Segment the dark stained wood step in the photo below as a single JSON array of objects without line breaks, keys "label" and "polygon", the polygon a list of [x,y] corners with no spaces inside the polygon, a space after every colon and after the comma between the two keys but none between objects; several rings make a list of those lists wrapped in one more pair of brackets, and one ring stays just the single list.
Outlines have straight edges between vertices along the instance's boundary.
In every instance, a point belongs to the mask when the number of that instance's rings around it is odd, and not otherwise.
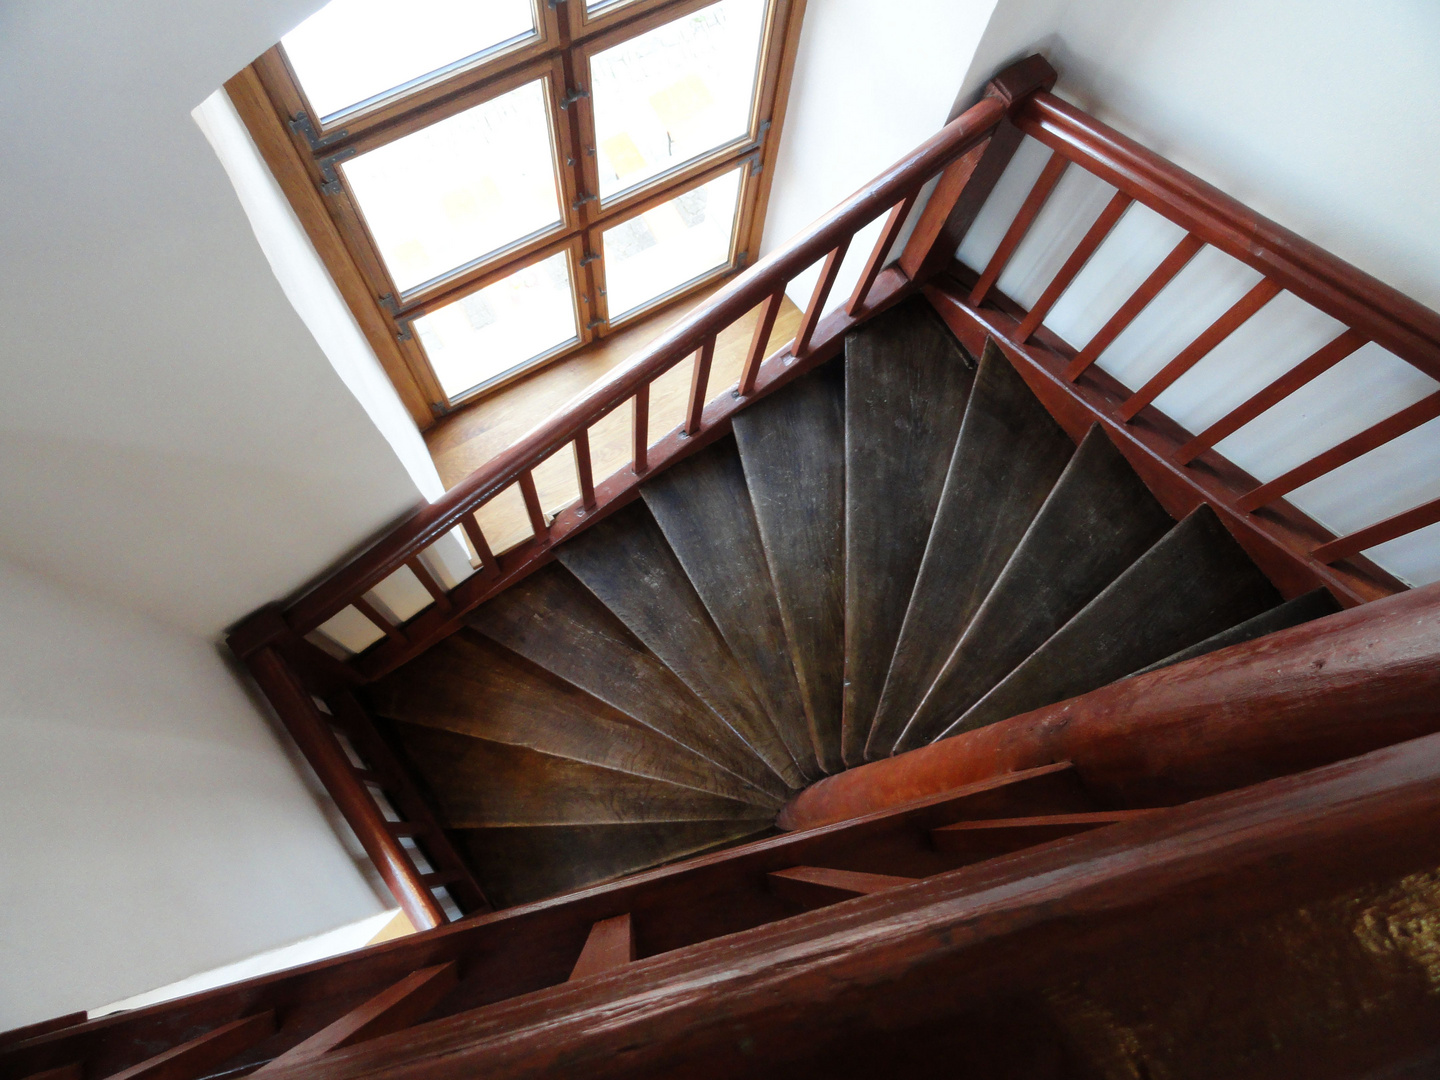
[{"label": "dark stained wood step", "polygon": [[765,706],[774,727],[803,777],[810,782],[823,775],[818,765],[805,708],[738,451],[733,439],[725,438],[658,475],[641,488],[642,497],[761,703]]},{"label": "dark stained wood step", "polygon": [[557,549],[557,558],[705,703],[716,712],[791,789],[803,788],[805,781],[736,660],[656,522],[640,501],[606,518]]},{"label": "dark stained wood step", "polygon": [[930,834],[935,847],[940,851],[978,861],[1017,851],[1043,843],[1135,818],[1153,812],[1149,810],[1119,810],[1056,815],[1022,817],[961,822],[933,829]]},{"label": "dark stained wood step", "polygon": [[730,773],[715,769],[706,758],[639,723],[519,655],[468,628],[454,634],[369,688],[374,712],[391,719],[470,736],[668,782],[773,809],[774,801]]},{"label": "dark stained wood step", "polygon": [[699,790],[528,749],[402,722],[396,726],[399,739],[416,770],[435,797],[437,817],[445,828],[489,827],[519,825],[570,825],[707,820],[747,821],[752,831],[770,822],[769,810]]},{"label": "dark stained wood step", "polygon": [[806,866],[800,866],[769,873],[767,877],[771,890],[781,898],[809,910],[860,896],[871,895],[916,882],[917,878]]},{"label": "dark stained wood step", "polygon": [[914,300],[882,314],[846,339],[846,526],[845,670],[842,753],[847,766],[862,764],[868,735],[927,542],[976,367],[924,300]]},{"label": "dark stained wood step", "polygon": [[1071,459],[896,744],[897,752],[929,743],[970,708],[1153,545],[1174,523],[1099,427],[1092,427]]},{"label": "dark stained wood step", "polygon": [[1329,615],[1344,610],[1327,588],[1321,587],[1278,605],[1258,615],[1138,670],[1133,674],[1141,674],[1178,663]]},{"label": "dark stained wood step", "polygon": [[732,423],[764,549],[811,728],[812,739],[820,767],[830,774],[844,769],[841,748],[844,660],[844,368],[835,360],[787,388],[737,413]]},{"label": "dark stained wood step", "polygon": [[1126,676],[1137,668],[1260,614],[1280,603],[1280,595],[1229,533],[1208,504],[1202,504],[1133,564],[947,730],[945,736],[972,729],[1093,690]]},{"label": "dark stained wood step", "polygon": [[580,688],[642,724],[687,747],[762,792],[778,805],[789,789],[712,709],[697,697],[601,601],[560,564],[553,563],[506,590],[469,616],[469,626]]},{"label": "dark stained wood step", "polygon": [[765,834],[754,822],[723,820],[597,825],[507,827],[454,830],[455,842],[497,906],[507,907],[557,895]]},{"label": "dark stained wood step", "polygon": [[900,734],[942,668],[1075,451],[1075,445],[991,340],[983,352],[934,522],[866,747],[867,759],[874,760],[890,755]]}]

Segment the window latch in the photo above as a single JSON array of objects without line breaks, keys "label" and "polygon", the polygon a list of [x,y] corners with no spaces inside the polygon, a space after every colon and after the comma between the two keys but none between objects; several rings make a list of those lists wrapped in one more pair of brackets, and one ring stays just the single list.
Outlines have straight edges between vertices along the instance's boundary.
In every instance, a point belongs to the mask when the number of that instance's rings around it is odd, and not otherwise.
[{"label": "window latch", "polygon": [[588,203],[597,201],[597,196],[593,194],[582,194],[572,204],[572,210],[578,210],[584,205]]},{"label": "window latch", "polygon": [[584,267],[600,259],[600,255],[591,253],[593,254],[585,254],[579,261],[579,266]]},{"label": "window latch", "polygon": [[581,99],[589,99],[589,91],[581,86],[567,93],[567,94],[559,100],[559,106],[562,110],[566,110],[577,101]]}]

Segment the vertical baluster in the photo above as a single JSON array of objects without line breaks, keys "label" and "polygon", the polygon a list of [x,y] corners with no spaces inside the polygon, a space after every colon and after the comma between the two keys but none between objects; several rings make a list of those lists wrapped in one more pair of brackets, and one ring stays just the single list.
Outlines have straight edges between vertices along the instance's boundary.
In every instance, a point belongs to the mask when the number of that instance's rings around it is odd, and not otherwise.
[{"label": "vertical baluster", "polygon": [[437,607],[442,610],[448,610],[451,605],[448,595],[444,589],[416,554],[405,563],[431,596]]},{"label": "vertical baluster", "polygon": [[1068,161],[1057,152],[1052,154],[972,291],[968,301],[972,307],[978,307],[996,282],[1041,210],[1068,165]]},{"label": "vertical baluster", "polygon": [[918,192],[914,192],[891,209],[859,281],[846,307],[846,312],[853,317],[863,308],[866,299],[884,265],[885,259],[903,227],[918,197]]},{"label": "vertical baluster", "polygon": [[577,476],[584,510],[594,510],[597,504],[594,487],[588,429],[581,429],[576,435],[574,442]]},{"label": "vertical baluster", "polygon": [[633,436],[634,440],[633,457],[633,470],[636,475],[643,475],[648,469],[648,450],[649,442],[648,429],[650,386],[647,382],[637,390],[633,399]]},{"label": "vertical baluster", "polygon": [[519,477],[518,482],[535,538],[540,541],[547,536],[549,527],[540,503],[532,471],[527,469]]},{"label": "vertical baluster", "polygon": [[792,354],[797,360],[805,357],[809,352],[813,335],[848,248],[850,237],[846,239],[827,256],[792,346]]},{"label": "vertical baluster", "polygon": [[487,573],[496,570],[494,557],[487,540],[479,523],[473,511],[466,513],[462,519],[462,524],[480,560],[483,568]]},{"label": "vertical baluster", "polygon": [[1320,563],[1330,564],[1359,553],[1369,548],[1418,530],[1440,521],[1440,499],[1435,499],[1348,535],[1336,539],[1318,547],[1311,554]]},{"label": "vertical baluster", "polygon": [[693,436],[700,431],[706,401],[705,397],[717,339],[712,336],[706,340],[697,354],[692,371],[692,379],[687,416],[683,431],[686,436]]},{"label": "vertical baluster", "polygon": [[383,615],[363,596],[357,596],[352,602],[353,606],[368,620],[383,632],[390,639],[400,644],[407,644],[407,637],[401,628],[397,626]]},{"label": "vertical baluster", "polygon": [[1025,343],[1040,326],[1050,310],[1108,235],[1133,200],[1127,195],[1117,192],[1101,212],[1021,323],[1016,333],[1018,341]]},{"label": "vertical baluster", "polygon": [[767,298],[756,325],[737,391],[740,397],[748,396],[754,392],[755,385],[775,323],[784,298],[783,287]]}]

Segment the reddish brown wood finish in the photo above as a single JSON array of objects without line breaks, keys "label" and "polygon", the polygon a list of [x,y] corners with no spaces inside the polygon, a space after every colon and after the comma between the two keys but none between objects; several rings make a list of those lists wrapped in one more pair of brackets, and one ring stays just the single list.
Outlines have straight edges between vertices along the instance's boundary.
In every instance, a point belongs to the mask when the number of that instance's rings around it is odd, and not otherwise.
[{"label": "reddish brown wood finish", "polygon": [[87,1020],[87,1012],[80,1011],[0,1032],[0,1050],[10,1045],[28,1040],[83,1023]]},{"label": "reddish brown wood finish", "polygon": [[785,295],[782,289],[773,294],[765,301],[761,315],[756,324],[747,356],[737,388],[740,396],[744,397],[753,394],[760,369],[765,357],[771,335]]},{"label": "reddish brown wood finish", "polygon": [[[901,232],[918,197],[918,193],[913,193],[892,209],[889,214],[845,309],[848,315],[854,317],[864,309],[865,301],[883,266],[891,248]],[[981,149],[977,147],[971,154],[976,153]]]},{"label": "reddish brown wood finish", "polygon": [[798,359],[804,359],[810,350],[814,333],[847,251],[850,238],[846,238],[827,255],[791,347],[792,354]]},{"label": "reddish brown wood finish", "polygon": [[448,607],[449,601],[444,590],[431,572],[424,566],[419,557],[415,556],[408,560],[406,564],[437,605],[443,608]]},{"label": "reddish brown wood finish", "polygon": [[1364,336],[1353,330],[1346,330],[1338,336],[1181,447],[1176,456],[1177,463],[1183,465],[1190,463],[1196,457],[1245,425],[1362,347],[1366,342]]},{"label": "reddish brown wood finish", "polygon": [[1437,392],[1389,417],[1256,489],[1239,500],[1241,509],[1253,511],[1272,502],[1289,492],[1345,464],[1440,415],[1440,392]]},{"label": "reddish brown wood finish", "polygon": [[970,303],[975,306],[982,304],[1048,199],[1069,163],[1062,155],[1053,152],[975,285],[970,294]]},{"label": "reddish brown wood finish", "polygon": [[804,829],[901,804],[978,779],[1055,760],[1072,760],[1089,789],[1115,807],[1142,807],[1172,803],[1332,762],[1440,729],[1440,585],[1429,585],[1146,674],[892,758],[824,779],[797,795],[779,816],[782,827]]},{"label": "reddish brown wood finish", "polygon": [[636,958],[635,940],[631,915],[626,913],[611,918],[597,921],[591,928],[584,947],[569,977],[571,981],[613,971],[633,962]]},{"label": "reddish brown wood finish", "polygon": [[487,572],[493,572],[496,564],[496,560],[480,525],[473,513],[467,513],[461,517],[461,522],[475,550],[476,556],[481,560],[482,568]]},{"label": "reddish brown wood finish", "polygon": [[230,1022],[135,1065],[111,1075],[107,1080],[189,1080],[202,1075],[274,1033],[276,1028],[274,1014],[268,1011]]},{"label": "reddish brown wood finish", "polygon": [[1120,416],[1128,421],[1198,363],[1203,358],[1280,293],[1279,286],[1267,280],[1263,280],[1249,291],[1191,343],[1123,403],[1120,409]]},{"label": "reddish brown wood finish", "polygon": [[1350,558],[1362,551],[1423,528],[1440,521],[1440,499],[1436,499],[1320,546],[1312,553],[1316,559],[1327,564]]},{"label": "reddish brown wood finish", "polygon": [[930,834],[937,849],[952,854],[962,854],[977,860],[992,857],[1135,818],[1151,812],[1147,810],[1130,810],[1002,819],[991,819],[958,823],[933,829]]},{"label": "reddish brown wood finish", "polygon": [[596,506],[591,455],[587,429],[583,429],[576,434],[574,442],[578,485],[581,493],[581,507],[587,510],[593,510]]},{"label": "reddish brown wood finish", "polygon": [[1205,245],[1197,237],[1187,234],[1105,324],[1074,358],[1064,372],[1065,378],[1072,382],[1094,362],[1195,256]]},{"label": "reddish brown wood finish", "polygon": [[899,1032],[1042,986],[1061,984],[1123,948],[1155,950],[1196,930],[1230,926],[1374,881],[1429,868],[1440,858],[1440,738],[1431,736],[1295,777],[1279,779],[818,911],[769,927],[638,962],[602,980],[569,984],[328,1056],[303,1075],[309,1080],[423,1080],[482,1075],[491,1080],[560,1075],[585,1078],[794,1076],[816,1055],[862,1032]]},{"label": "reddish brown wood finish", "polygon": [[352,602],[353,606],[370,622],[392,640],[402,644],[406,643],[406,636],[402,629],[396,625],[383,615],[363,596],[356,596]]},{"label": "reddish brown wood finish", "polygon": [[703,343],[695,358],[692,374],[688,408],[683,431],[688,438],[699,433],[702,424],[710,373],[713,363],[716,339],[712,336]]},{"label": "reddish brown wood finish", "polygon": [[1020,325],[1017,335],[1022,342],[1028,340],[1043,322],[1051,309],[1107,237],[1133,200],[1123,193],[1117,192],[1102,210]]},{"label": "reddish brown wood finish", "polygon": [[648,471],[649,432],[649,383],[640,386],[635,393],[633,400],[633,432],[634,440],[632,470],[638,477]]},{"label": "reddish brown wood finish", "polygon": [[783,899],[807,909],[824,906],[859,896],[872,895],[894,888],[914,883],[918,878],[806,866],[800,866],[774,872],[767,875],[772,891]]},{"label": "reddish brown wood finish", "polygon": [[543,509],[540,503],[532,469],[525,469],[518,478],[518,484],[533,532],[536,537],[544,537],[548,531],[548,526]]}]

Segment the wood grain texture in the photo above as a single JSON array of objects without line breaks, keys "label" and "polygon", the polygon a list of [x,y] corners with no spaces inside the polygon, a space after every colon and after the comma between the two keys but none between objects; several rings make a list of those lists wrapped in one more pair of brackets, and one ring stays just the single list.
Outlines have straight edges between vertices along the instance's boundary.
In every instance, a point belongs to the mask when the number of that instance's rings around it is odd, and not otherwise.
[{"label": "wood grain texture", "polygon": [[866,747],[867,760],[889,756],[904,727],[931,686],[1076,449],[1066,433],[1055,422],[993,343],[987,343],[967,405],[936,515]]},{"label": "wood grain texture", "polygon": [[774,802],[727,772],[715,769],[705,757],[644,725],[482,635],[467,629],[452,636],[370,688],[370,701],[378,714],[395,720],[474,737],[683,786],[766,807]]},{"label": "wood grain texture", "polygon": [[820,766],[827,774],[844,770],[841,743],[844,657],[844,526],[845,518],[844,365],[834,361],[734,417],[733,426],[772,584],[774,588],[811,730],[812,745]]},{"label": "wood grain texture", "polygon": [[1163,535],[1173,523],[1106,436],[1096,427],[1087,434],[1027,530],[897,742],[896,751],[912,749],[934,739],[1070,619]]},{"label": "wood grain texture", "polygon": [[631,916],[629,913],[598,921],[593,925],[570,977],[570,981],[608,973],[636,960],[635,941]]},{"label": "wood grain texture", "polygon": [[771,814],[765,809],[691,788],[532,750],[412,724],[400,724],[397,729],[406,753],[435,797],[438,817],[448,829],[524,825],[570,825],[709,820],[769,822]]},{"label": "wood grain texture", "polygon": [[848,339],[846,349],[846,607],[846,646],[842,754],[847,765],[862,764],[868,735],[927,542],[974,376],[974,363],[923,304],[914,302],[891,309]]},{"label": "wood grain texture", "polygon": [[1142,668],[1134,673],[1138,675],[1236,645],[1316,619],[1337,613],[1343,609],[1328,591],[1322,588],[1289,600],[1238,624]]},{"label": "wood grain texture", "polygon": [[871,895],[913,883],[918,879],[909,877],[807,866],[802,866],[772,872],[767,875],[771,890],[779,897],[807,911],[860,896]]},{"label": "wood grain texture", "polygon": [[943,738],[1096,689],[1143,666],[1239,624],[1277,605],[1282,598],[1205,505],[1175,526],[945,731]]},{"label": "wood grain texture", "polygon": [[471,614],[468,625],[639,722],[705,757],[714,767],[733,774],[770,799],[782,798],[787,789],[736,733],[657,658],[607,607],[563,566],[555,562],[513,586]]},{"label": "wood grain texture", "polygon": [[601,522],[559,549],[557,556],[612,612],[704,702],[711,707],[784,782],[797,790],[805,781],[746,677],[649,511],[639,502]]},{"label": "wood grain texture", "polygon": [[110,1075],[106,1080],[187,1080],[215,1069],[244,1050],[274,1033],[277,1026],[273,1012],[267,1011],[224,1024],[137,1064]]},{"label": "wood grain texture", "polygon": [[772,583],[738,448],[733,439],[723,439],[647,483],[642,489],[643,499],[759,700],[765,706],[772,724],[805,780],[814,780],[821,775],[810,733],[811,726],[791,657],[790,645]]}]

